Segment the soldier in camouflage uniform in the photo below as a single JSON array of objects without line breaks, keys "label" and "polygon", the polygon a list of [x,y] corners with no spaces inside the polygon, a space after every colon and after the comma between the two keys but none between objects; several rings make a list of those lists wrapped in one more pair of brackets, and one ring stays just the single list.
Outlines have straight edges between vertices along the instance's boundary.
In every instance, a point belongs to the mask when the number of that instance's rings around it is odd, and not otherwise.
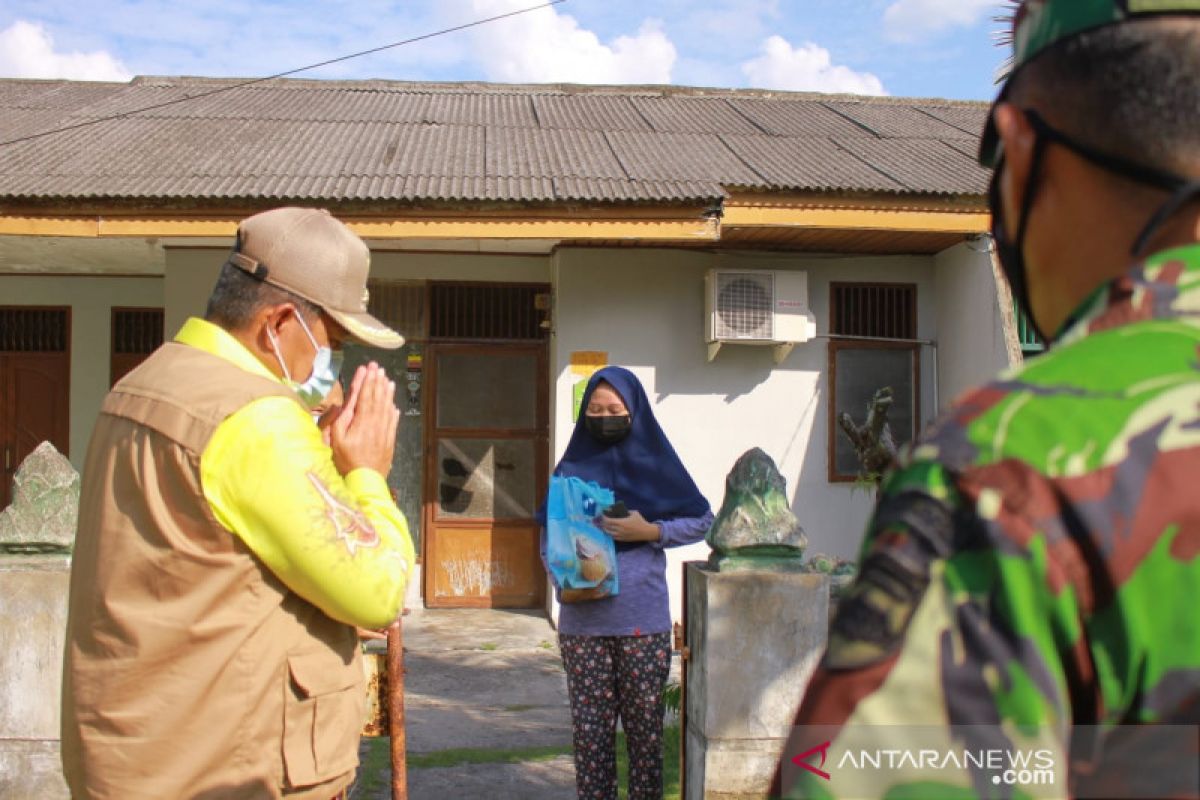
[{"label": "soldier in camouflage uniform", "polygon": [[[990,196],[997,254],[1022,308],[1053,344],[1049,352],[963,397],[908,451],[887,479],[861,551],[862,570],[832,625],[828,650],[807,691],[778,778],[787,797],[1192,797],[1198,789],[1200,703],[1200,202],[1200,2],[1184,0],[1029,0],[1018,5],[1013,22],[1014,66],[989,117],[980,160],[995,171]],[[838,753],[863,730],[890,725],[929,725],[944,731],[947,745],[1018,745],[1027,740],[1049,748],[1060,771],[1054,787],[1015,787],[976,767],[884,774],[847,784]],[[1175,724],[1170,737],[1142,735]]]}]

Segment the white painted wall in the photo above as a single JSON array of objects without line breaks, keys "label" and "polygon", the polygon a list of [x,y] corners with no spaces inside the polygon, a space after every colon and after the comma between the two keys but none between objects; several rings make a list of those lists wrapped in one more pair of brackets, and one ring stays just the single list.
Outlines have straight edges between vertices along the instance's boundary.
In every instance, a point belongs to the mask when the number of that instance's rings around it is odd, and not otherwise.
[{"label": "white painted wall", "polygon": [[371,277],[378,279],[405,280],[482,281],[524,283],[549,283],[551,258],[543,255],[510,255],[423,253],[388,251],[376,251],[372,253]]},{"label": "white painted wall", "polygon": [[936,323],[940,345],[938,355],[938,378],[941,407],[946,408],[961,393],[988,380],[1009,366],[1000,308],[989,254],[980,244],[963,243],[943,251],[934,258]]},{"label": "white painted wall", "polygon": [[167,339],[172,339],[188,318],[193,316],[202,317],[222,266],[229,252],[229,247],[191,248],[169,248],[165,252],[164,295],[165,305],[164,322]]},{"label": "white painted wall", "polygon": [[[526,255],[485,255],[446,253],[420,253],[389,251],[374,251],[372,255],[370,276],[375,279],[408,280],[494,281],[511,282],[546,283],[550,280],[550,260],[548,256]],[[167,248],[165,260],[166,329],[172,337],[189,316],[203,316],[209,296],[228,253],[228,247],[215,248],[188,247],[184,248]]]},{"label": "white painted wall", "polygon": [[77,469],[81,469],[95,419],[109,387],[111,350],[111,308],[116,307],[162,307],[164,302],[162,277],[104,277],[67,274],[38,276],[0,275],[0,305],[71,306],[71,341],[69,458]]},{"label": "white painted wall", "polygon": [[[781,366],[774,365],[770,348],[726,345],[711,364],[705,359],[703,282],[705,271],[716,264],[714,255],[679,250],[563,249],[554,256],[555,336],[552,347],[554,392],[552,429],[554,460],[561,456],[571,433],[572,387],[576,379],[568,367],[571,351],[607,351],[610,363],[627,366],[642,380],[663,428],[715,511],[723,501],[725,477],[738,457],[750,447],[762,447],[776,462],[786,479],[792,507],[809,536],[809,551],[855,557],[873,499],[869,493],[827,480],[828,415],[826,369],[828,340],[822,337],[798,346]],[[739,256],[721,255],[721,268],[802,269],[808,272],[810,304],[817,320],[817,336],[828,335],[829,282],[836,280],[910,282],[918,286],[918,338],[936,338],[933,259],[925,257],[824,257],[750,253]],[[668,566],[674,619],[680,618],[679,578],[681,562],[707,558],[706,544],[671,550]],[[922,348],[922,420],[933,414],[932,349]]]}]

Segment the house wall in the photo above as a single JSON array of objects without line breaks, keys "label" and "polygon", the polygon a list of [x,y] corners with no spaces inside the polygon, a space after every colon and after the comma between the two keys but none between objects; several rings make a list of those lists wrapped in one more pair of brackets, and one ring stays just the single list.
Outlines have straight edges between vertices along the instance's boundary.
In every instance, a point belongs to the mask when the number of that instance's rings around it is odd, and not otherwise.
[{"label": "house wall", "polygon": [[[664,428],[715,510],[722,503],[725,477],[738,455],[759,445],[775,459],[786,479],[792,507],[810,537],[809,551],[854,557],[871,507],[871,494],[847,484],[830,484],[827,479],[828,414],[827,351],[829,283],[834,280],[912,282],[918,285],[918,338],[941,342],[940,348],[921,347],[922,421],[933,417],[935,396],[944,407],[961,390],[988,377],[1007,363],[990,264],[985,255],[963,244],[934,257],[821,257],[781,254],[712,254],[685,250],[561,248],[551,256],[373,252],[372,276],[389,279],[482,280],[553,283],[556,292],[549,380],[552,385],[552,456],[556,460],[564,450],[572,428],[571,352],[593,349],[607,353],[609,362],[628,366],[642,379]],[[66,304],[73,307],[71,429],[71,457],[80,467],[95,415],[108,386],[110,308],[114,306],[165,306],[168,339],[189,316],[202,313],[223,259],[224,247],[166,248],[164,277],[0,276],[0,301],[4,304]],[[704,274],[719,263],[719,267],[806,270],[818,338],[798,346],[781,366],[773,364],[771,348],[727,345],[710,364],[704,341]],[[670,552],[674,615],[679,616],[678,577],[681,562],[707,557],[703,543]]]},{"label": "house wall", "polygon": [[221,267],[228,253],[228,248],[167,248],[165,252],[164,291],[165,307],[164,322],[167,338],[173,337],[189,317],[203,315]]},{"label": "house wall", "polygon": [[[830,484],[827,478],[828,412],[827,337],[798,345],[781,365],[775,365],[769,347],[726,345],[709,364],[704,339],[704,271],[717,265],[716,255],[679,250],[563,249],[554,256],[555,336],[552,347],[554,391],[553,458],[561,456],[572,431],[572,387],[578,378],[569,370],[572,351],[606,351],[609,363],[627,366],[642,380],[663,428],[715,511],[723,501],[725,477],[739,455],[758,445],[774,459],[786,479],[792,508],[809,536],[809,551],[855,557],[872,503],[872,494],[849,484]],[[933,340],[937,336],[933,260],[927,257],[821,257],[769,254],[721,255],[722,268],[791,269],[808,271],[809,295],[819,338],[829,334],[829,284],[833,280],[911,282],[918,286],[918,338]],[[700,544],[670,551],[668,564],[674,619],[680,616],[679,578],[681,562],[707,558],[708,546]],[[933,415],[932,349],[924,346],[921,353],[922,421]]]},{"label": "house wall", "polygon": [[[549,282],[549,257],[533,255],[487,255],[374,251],[372,255],[371,277],[377,279],[530,282]],[[168,248],[166,254],[165,281],[167,306],[166,315],[166,330],[173,335],[189,317],[202,315],[228,250],[224,248],[192,248]]]},{"label": "house wall", "polygon": [[0,305],[71,306],[70,432],[69,457],[76,469],[81,469],[96,416],[109,387],[111,351],[111,308],[116,307],[162,307],[164,302],[163,281],[161,277],[107,277],[66,274],[62,275],[0,275]]},{"label": "house wall", "polygon": [[550,257],[542,255],[483,255],[376,251],[372,253],[371,277],[379,279],[407,280],[476,281],[497,281],[519,283],[550,283]]},{"label": "house wall", "polygon": [[987,380],[1009,366],[1009,362],[995,282],[989,254],[979,244],[963,243],[942,252],[934,258],[935,292],[938,337],[940,341],[938,383],[942,408],[946,407],[962,392]]}]

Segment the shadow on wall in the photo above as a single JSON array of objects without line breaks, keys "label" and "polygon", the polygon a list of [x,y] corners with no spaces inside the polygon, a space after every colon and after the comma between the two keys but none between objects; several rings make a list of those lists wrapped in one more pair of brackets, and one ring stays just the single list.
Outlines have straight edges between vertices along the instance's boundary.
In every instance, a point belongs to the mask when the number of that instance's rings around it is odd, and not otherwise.
[{"label": "shadow on wall", "polygon": [[[820,384],[810,395],[796,419],[795,425],[779,459],[779,464],[790,463],[790,458],[800,438],[800,433],[806,422],[815,415],[822,392]],[[811,464],[812,444],[817,432],[817,427],[814,423],[811,435],[803,441],[804,453],[801,459],[802,471],[821,466]],[[793,486],[793,512],[797,512],[796,501],[797,487]]]},{"label": "shadow on wall", "polygon": [[723,394],[724,403],[729,404],[759,389],[775,374],[802,372],[824,372],[827,360],[823,340],[814,340],[800,345],[780,364],[774,363],[774,348],[767,346],[725,344],[712,362],[708,361],[706,343],[699,341],[682,343],[656,354],[655,375],[656,404],[674,395],[700,395]]},{"label": "shadow on wall", "polygon": [[[707,361],[703,342],[687,348],[689,358],[661,362],[655,372],[655,405],[677,395],[697,397],[721,394],[726,405],[756,392],[765,392],[774,416],[765,423],[773,433],[767,438],[747,432],[737,444],[726,468],[731,467],[737,455],[752,447],[763,447],[783,469],[799,462],[801,471],[789,477],[793,512],[800,513],[797,490],[801,475],[824,475],[826,470],[826,439],[828,427],[821,402],[826,386],[827,353],[823,340],[814,340],[797,347],[782,364],[775,365],[771,347],[736,345],[725,346],[712,363]],[[723,424],[739,437],[742,426],[763,428],[764,420],[743,418],[734,410]],[[804,373],[816,376],[812,381],[801,380]]]}]

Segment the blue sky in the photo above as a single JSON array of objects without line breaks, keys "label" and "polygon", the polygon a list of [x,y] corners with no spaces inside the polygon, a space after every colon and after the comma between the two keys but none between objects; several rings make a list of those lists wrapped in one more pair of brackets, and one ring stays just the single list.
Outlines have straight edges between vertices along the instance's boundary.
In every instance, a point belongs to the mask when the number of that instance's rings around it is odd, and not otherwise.
[{"label": "blue sky", "polygon": [[[1005,53],[992,43],[1001,0],[567,0],[550,8],[297,75],[315,78],[542,83],[559,82],[747,87],[986,100],[994,94],[994,75]],[[6,0],[0,8],[0,77],[27,77],[126,80],[135,75],[176,75],[261,77],[536,4],[539,0],[257,0],[118,0],[81,4],[76,0]]]}]

